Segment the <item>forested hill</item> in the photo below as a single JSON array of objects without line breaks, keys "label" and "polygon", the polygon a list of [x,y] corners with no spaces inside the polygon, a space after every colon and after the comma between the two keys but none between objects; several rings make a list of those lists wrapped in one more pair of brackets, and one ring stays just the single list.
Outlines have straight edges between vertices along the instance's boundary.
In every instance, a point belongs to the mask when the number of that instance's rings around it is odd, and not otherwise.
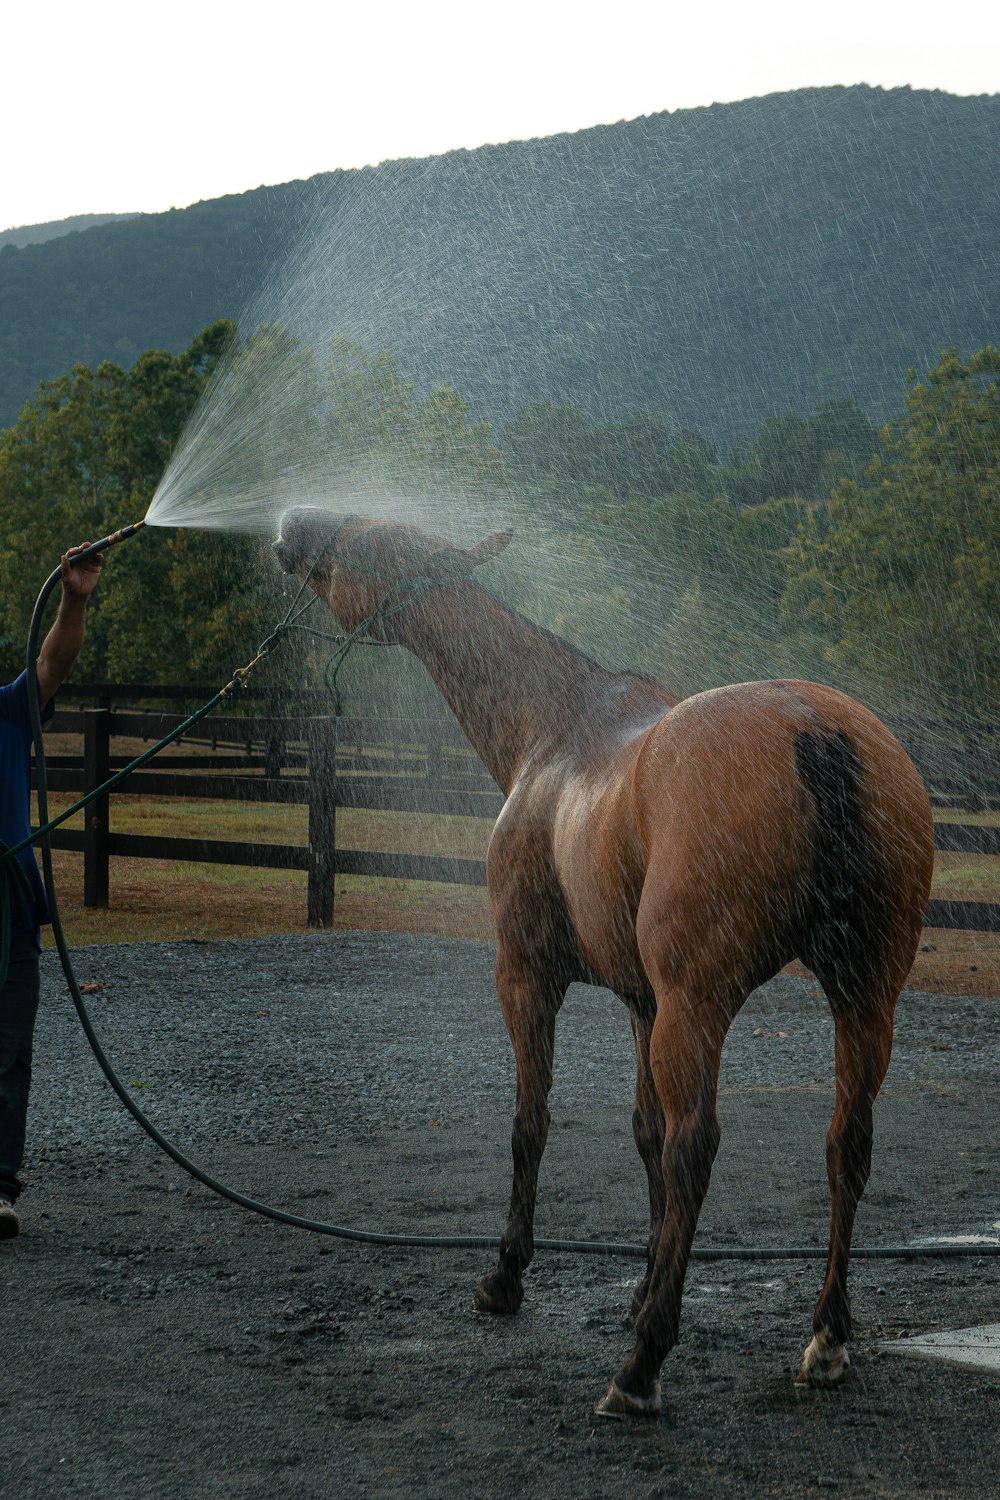
[{"label": "forested hill", "polygon": [[961,98],[930,92],[857,87],[811,90],[656,116],[572,134],[385,166],[247,193],[0,252],[0,423],[11,422],[40,379],[107,356],[125,365],[150,345],[179,351],[213,318],[231,315],[249,332],[244,309],[292,247],[319,201],[344,224],[335,252],[341,331],[372,348],[388,347],[420,387],[450,382],[479,414],[501,422],[533,400],[568,402],[605,421],[645,407],[672,423],[693,425],[722,445],[744,440],[767,417],[785,411],[809,412],[825,397],[853,395],[878,418],[896,411],[907,366],[925,371],[948,345],[966,353],[1000,339],[1000,96]]},{"label": "forested hill", "polygon": [[94,227],[135,217],[133,213],[75,215],[65,219],[12,227],[0,232],[0,248],[9,243],[18,248],[55,239],[71,233],[83,231]]}]

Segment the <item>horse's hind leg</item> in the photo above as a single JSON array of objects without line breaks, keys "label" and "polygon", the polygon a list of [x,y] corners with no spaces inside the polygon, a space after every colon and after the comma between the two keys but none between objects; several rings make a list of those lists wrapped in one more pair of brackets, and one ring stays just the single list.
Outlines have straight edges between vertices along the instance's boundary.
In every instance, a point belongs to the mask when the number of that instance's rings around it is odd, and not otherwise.
[{"label": "horse's hind leg", "polygon": [[533,1257],[533,1220],[539,1168],[551,1120],[547,1102],[552,1080],[555,1020],[567,987],[546,974],[536,975],[523,955],[515,953],[501,938],[497,959],[497,991],[515,1055],[517,1087],[512,1137],[513,1181],[508,1218],[501,1240],[498,1265],[482,1277],[473,1300],[474,1310],[502,1314],[517,1313],[523,1300],[523,1273]]},{"label": "horse's hind leg", "polygon": [[638,1317],[647,1296],[664,1216],[664,1189],[662,1159],[665,1124],[663,1110],[656,1092],[649,1058],[653,1016],[644,1017],[632,1010],[631,1017],[636,1053],[636,1086],[633,1131],[635,1142],[647,1174],[650,1210],[650,1230],[647,1245],[647,1271],[632,1297],[632,1316]]},{"label": "horse's hind leg", "polygon": [[925,789],[901,747],[884,732],[874,733],[858,719],[849,736],[842,727],[835,734],[797,733],[795,751],[798,778],[816,802],[809,919],[800,937],[799,956],[818,976],[829,998],[836,1022],[836,1102],[825,1150],[831,1195],[831,1231],[826,1280],[814,1315],[815,1336],[804,1353],[798,1381],[829,1386],[841,1379],[849,1363],[844,1345],[852,1330],[846,1275],[856,1210],[870,1173],[874,1103],[890,1061],[895,1006],[917,949],[933,868],[933,820]]},{"label": "horse's hind leg", "polygon": [[845,1345],[851,1334],[851,1312],[847,1284],[848,1266],[856,1210],[870,1174],[873,1136],[873,1107],[891,1058],[894,1009],[899,987],[888,989],[878,986],[874,1002],[871,988],[862,996],[858,986],[823,981],[834,1011],[836,1027],[836,1103],[826,1142],[826,1163],[831,1196],[831,1230],[826,1279],[813,1315],[814,1337],[804,1352],[797,1384],[833,1386],[843,1377],[850,1363]]},{"label": "horse's hind leg", "polygon": [[636,1341],[631,1355],[595,1408],[597,1416],[615,1418],[655,1416],[660,1406],[659,1370],[678,1337],[683,1286],[695,1230],[721,1136],[715,1103],[719,1065],[725,1035],[743,997],[716,999],[711,992],[700,994],[682,988],[657,992],[658,1010],[651,1037],[650,1064],[664,1114],[665,1129],[662,1156],[664,1208],[654,1264],[643,1306],[636,1321]]}]

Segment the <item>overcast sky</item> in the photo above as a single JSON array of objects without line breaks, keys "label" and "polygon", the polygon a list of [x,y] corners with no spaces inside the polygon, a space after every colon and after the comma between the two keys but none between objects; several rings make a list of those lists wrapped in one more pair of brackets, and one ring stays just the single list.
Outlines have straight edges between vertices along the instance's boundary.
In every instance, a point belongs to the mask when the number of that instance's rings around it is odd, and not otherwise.
[{"label": "overcast sky", "polygon": [[[157,211],[326,170],[583,128],[593,124],[807,86],[860,83],[937,88],[960,94],[1000,92],[1000,4],[966,0],[950,6],[918,0],[841,0],[821,8],[810,0],[701,0],[604,0],[596,9],[583,0],[505,0],[489,7],[474,0],[381,0],[268,0],[172,0],[164,5],[122,0],[49,0],[46,5],[5,5],[0,30],[4,59],[1,110],[0,229],[90,212]],[[837,27],[810,19],[821,10]]]}]

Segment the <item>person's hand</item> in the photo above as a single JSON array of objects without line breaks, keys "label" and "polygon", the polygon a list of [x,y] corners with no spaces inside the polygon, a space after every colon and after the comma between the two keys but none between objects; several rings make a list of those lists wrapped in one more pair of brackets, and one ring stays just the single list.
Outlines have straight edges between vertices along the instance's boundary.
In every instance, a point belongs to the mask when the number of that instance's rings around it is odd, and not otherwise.
[{"label": "person's hand", "polygon": [[90,545],[87,541],[66,551],[61,560],[62,587],[65,593],[86,599],[94,590],[100,580],[104,559],[104,553],[95,553],[79,564],[73,565],[70,559]]}]

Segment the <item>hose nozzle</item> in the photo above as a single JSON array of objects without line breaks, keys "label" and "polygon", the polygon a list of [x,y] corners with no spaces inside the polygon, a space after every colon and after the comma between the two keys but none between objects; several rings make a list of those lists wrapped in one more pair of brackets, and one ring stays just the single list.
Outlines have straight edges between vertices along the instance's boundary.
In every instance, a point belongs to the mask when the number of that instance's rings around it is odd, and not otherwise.
[{"label": "hose nozzle", "polygon": [[75,554],[70,560],[71,564],[75,565],[98,552],[102,552],[133,536],[147,524],[144,519],[125,526],[115,532]]},{"label": "hose nozzle", "polygon": [[134,535],[145,526],[147,522],[143,519],[121,528],[106,539],[103,543],[103,547],[111,547],[125,540]]}]

